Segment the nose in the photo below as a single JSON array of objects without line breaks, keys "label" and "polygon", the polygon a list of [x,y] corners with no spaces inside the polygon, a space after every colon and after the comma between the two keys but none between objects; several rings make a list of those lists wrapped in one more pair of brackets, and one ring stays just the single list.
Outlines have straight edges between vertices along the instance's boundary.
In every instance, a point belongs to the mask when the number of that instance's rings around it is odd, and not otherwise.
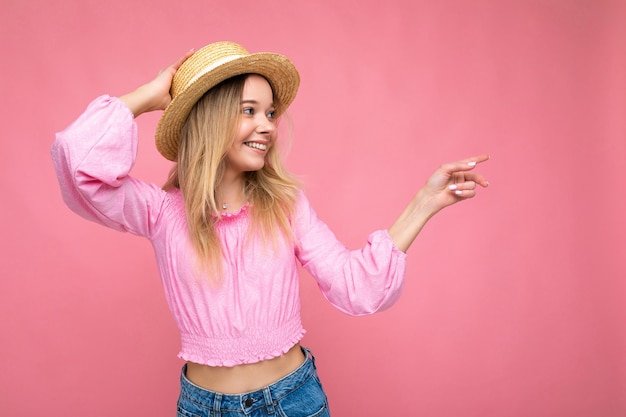
[{"label": "nose", "polygon": [[257,133],[262,134],[271,134],[275,132],[276,128],[276,124],[274,119],[270,118],[265,115],[260,115],[256,130]]}]

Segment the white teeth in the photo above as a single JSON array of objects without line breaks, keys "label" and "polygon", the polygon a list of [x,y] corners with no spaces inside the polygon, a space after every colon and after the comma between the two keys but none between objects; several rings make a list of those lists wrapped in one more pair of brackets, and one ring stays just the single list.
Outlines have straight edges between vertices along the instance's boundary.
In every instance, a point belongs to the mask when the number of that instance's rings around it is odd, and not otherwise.
[{"label": "white teeth", "polygon": [[252,142],[248,142],[244,144],[250,147],[265,151],[267,149],[267,145],[259,143]]}]

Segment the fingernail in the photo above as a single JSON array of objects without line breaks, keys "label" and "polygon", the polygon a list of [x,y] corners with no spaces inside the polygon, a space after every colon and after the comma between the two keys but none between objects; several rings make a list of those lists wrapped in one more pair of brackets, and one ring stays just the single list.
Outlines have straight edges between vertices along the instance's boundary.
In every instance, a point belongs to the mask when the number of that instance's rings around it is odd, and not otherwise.
[{"label": "fingernail", "polygon": [[474,161],[470,162],[467,164],[472,167],[475,166],[476,166],[476,162]]},{"label": "fingernail", "polygon": [[455,190],[459,187],[455,184],[453,184],[449,186],[449,190]]},{"label": "fingernail", "polygon": [[456,195],[461,195],[462,193],[462,191],[460,190],[458,190],[456,191],[455,192]]}]

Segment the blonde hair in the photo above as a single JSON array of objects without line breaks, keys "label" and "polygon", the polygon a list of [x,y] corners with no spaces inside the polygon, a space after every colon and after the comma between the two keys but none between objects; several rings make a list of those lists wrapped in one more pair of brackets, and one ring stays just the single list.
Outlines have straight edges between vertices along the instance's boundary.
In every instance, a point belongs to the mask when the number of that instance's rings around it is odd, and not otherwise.
[{"label": "blonde hair", "polygon": [[[183,128],[176,164],[171,171],[164,189],[180,188],[182,194],[187,218],[189,238],[197,256],[200,272],[209,275],[213,283],[219,283],[223,276],[221,247],[216,228],[221,211],[215,199],[224,173],[226,156],[235,139],[241,113],[241,98],[247,74],[228,79],[209,90],[194,106]],[[264,242],[272,241],[274,245],[281,239],[293,240],[293,236],[290,221],[296,203],[299,184],[283,165],[278,147],[274,144],[268,151],[262,170],[245,173],[245,193],[250,204],[251,226],[248,231],[248,236],[259,235]]]}]

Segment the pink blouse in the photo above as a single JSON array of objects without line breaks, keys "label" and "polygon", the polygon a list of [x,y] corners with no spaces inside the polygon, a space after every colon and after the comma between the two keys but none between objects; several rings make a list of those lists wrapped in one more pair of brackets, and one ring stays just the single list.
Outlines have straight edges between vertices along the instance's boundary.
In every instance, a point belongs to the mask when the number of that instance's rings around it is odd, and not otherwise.
[{"label": "pink blouse", "polygon": [[79,118],[56,136],[51,152],[64,200],[71,209],[83,217],[114,229],[147,237],[152,242],[167,301],[181,334],[181,350],[178,356],[184,360],[214,366],[232,366],[270,359],[285,353],[305,335],[300,316],[298,262],[313,276],[326,299],[343,312],[353,315],[369,314],[390,307],[398,298],[403,287],[406,254],[397,248],[386,230],[373,232],[362,249],[349,251],[317,217],[303,193],[299,194],[295,212],[291,220],[296,243],[282,243],[275,247],[257,240],[245,240],[251,207],[243,206],[239,212],[222,218],[217,227],[222,248],[224,267],[223,284],[216,286],[194,275],[194,254],[188,239],[185,212],[180,190],[164,191],[159,186],[142,182],[129,175],[137,153],[137,129],[132,113],[119,99],[103,95],[93,101]]}]

